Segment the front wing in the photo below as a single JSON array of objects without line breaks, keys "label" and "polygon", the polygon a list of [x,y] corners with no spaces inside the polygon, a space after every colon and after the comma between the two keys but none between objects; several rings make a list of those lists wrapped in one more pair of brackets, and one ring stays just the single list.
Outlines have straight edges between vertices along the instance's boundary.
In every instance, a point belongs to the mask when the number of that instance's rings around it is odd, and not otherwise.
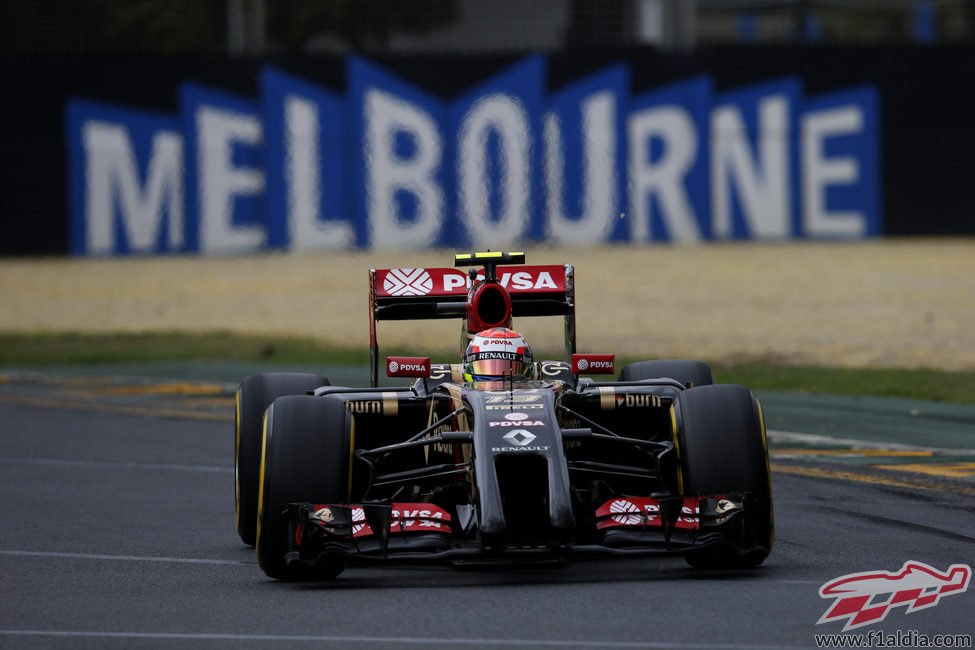
[{"label": "front wing", "polygon": [[313,566],[337,557],[352,563],[430,563],[497,562],[545,559],[568,559],[581,556],[678,554],[719,545],[738,557],[756,551],[757,546],[749,534],[748,519],[751,499],[748,493],[733,493],[729,495],[669,497],[618,497],[601,504],[590,519],[591,529],[583,533],[588,542],[579,544],[542,540],[514,545],[485,545],[478,537],[473,506],[463,506],[446,509],[430,503],[368,503],[347,505],[333,504],[295,503],[289,505],[289,548],[285,562]]}]

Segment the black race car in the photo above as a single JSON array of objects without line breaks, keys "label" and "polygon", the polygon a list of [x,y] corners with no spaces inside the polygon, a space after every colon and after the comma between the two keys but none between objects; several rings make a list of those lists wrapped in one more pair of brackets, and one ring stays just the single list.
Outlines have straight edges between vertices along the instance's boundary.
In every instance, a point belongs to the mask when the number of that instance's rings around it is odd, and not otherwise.
[{"label": "black race car", "polygon": [[[562,563],[575,556],[681,554],[694,567],[739,568],[760,565],[773,546],[773,510],[763,412],[755,395],[744,386],[716,384],[707,364],[688,360],[648,360],[623,367],[616,381],[597,381],[580,375],[616,373],[613,355],[575,354],[574,272],[571,266],[524,266],[524,253],[489,252],[455,256],[455,268],[370,270],[371,387],[332,387],[324,376],[302,373],[269,373],[246,377],[236,393],[235,443],[237,531],[244,543],[256,545],[259,564],[268,576],[284,580],[332,578],[350,564],[441,562],[457,566],[520,562]],[[510,378],[485,384],[464,382],[460,364],[431,363],[429,358],[387,357],[386,375],[416,378],[409,387],[379,387],[377,321],[461,317],[463,339],[518,317],[564,315],[567,360],[537,361],[534,380]]]}]

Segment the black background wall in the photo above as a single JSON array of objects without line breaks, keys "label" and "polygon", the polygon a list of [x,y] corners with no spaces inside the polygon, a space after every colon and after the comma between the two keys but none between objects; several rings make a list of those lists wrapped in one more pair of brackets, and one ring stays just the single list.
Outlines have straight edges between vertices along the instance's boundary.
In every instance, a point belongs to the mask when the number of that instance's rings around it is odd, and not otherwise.
[{"label": "black background wall", "polygon": [[[703,48],[687,54],[663,54],[650,49],[575,51],[548,56],[550,90],[615,62],[629,63],[634,94],[661,84],[704,73],[714,76],[718,91],[783,75],[800,75],[807,93],[814,94],[866,83],[877,86],[881,94],[882,170],[884,229],[887,236],[946,235],[975,235],[975,47],[919,46],[829,48],[823,47],[765,47]],[[94,57],[86,58],[0,58],[0,82],[4,91],[0,103],[0,255],[66,254],[67,250],[67,166],[63,112],[68,98],[81,96],[127,106],[177,113],[179,84],[190,79],[256,98],[259,68],[267,62],[339,92],[344,89],[343,59],[336,57],[308,57],[285,59],[257,59],[184,57]],[[450,56],[373,56],[369,58],[434,94],[449,98],[517,60],[519,56]]]}]

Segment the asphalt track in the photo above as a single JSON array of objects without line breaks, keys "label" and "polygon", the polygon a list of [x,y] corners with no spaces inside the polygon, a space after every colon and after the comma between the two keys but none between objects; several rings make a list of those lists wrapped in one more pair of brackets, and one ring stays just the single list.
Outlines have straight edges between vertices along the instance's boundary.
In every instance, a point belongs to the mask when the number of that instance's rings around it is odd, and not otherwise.
[{"label": "asphalt track", "polygon": [[[560,569],[461,571],[438,567],[348,569],[337,581],[319,584],[285,584],[268,580],[258,568],[251,549],[240,544],[233,527],[232,409],[228,383],[0,373],[0,647],[105,648],[437,647],[506,648],[815,648],[815,634],[840,633],[842,623],[815,624],[832,602],[819,597],[820,585],[841,575],[872,570],[897,571],[910,559],[941,569],[975,560],[975,485],[968,470],[975,445],[946,448],[924,441],[830,438],[816,432],[773,435],[773,484],[776,514],[776,547],[759,569],[733,573],[695,572],[677,558],[585,561]],[[975,587],[912,614],[893,607],[884,621],[856,632],[915,630],[925,635],[975,633]],[[769,396],[766,415],[775,422],[785,396]],[[952,421],[975,438],[968,411]]]}]

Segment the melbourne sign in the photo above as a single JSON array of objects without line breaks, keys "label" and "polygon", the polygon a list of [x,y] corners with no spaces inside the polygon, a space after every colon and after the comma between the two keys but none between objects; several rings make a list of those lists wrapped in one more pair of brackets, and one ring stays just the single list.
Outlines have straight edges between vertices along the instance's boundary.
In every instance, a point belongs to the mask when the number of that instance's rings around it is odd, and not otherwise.
[{"label": "melbourne sign", "polygon": [[348,57],[344,95],[268,67],[262,70],[259,98],[246,98],[188,81],[180,89],[180,114],[167,115],[76,98],[68,103],[66,132],[70,158],[71,249],[74,254],[241,253],[267,250],[421,248],[430,247],[499,248],[537,242],[586,246],[606,242],[688,242],[731,239],[858,238],[881,234],[878,98],[875,88],[864,86],[806,97],[800,78],[786,77],[718,93],[710,76],[700,76],[638,94],[631,94],[627,67],[618,64],[546,95],[546,60],[535,55],[451,99],[436,98],[360,58]]}]

